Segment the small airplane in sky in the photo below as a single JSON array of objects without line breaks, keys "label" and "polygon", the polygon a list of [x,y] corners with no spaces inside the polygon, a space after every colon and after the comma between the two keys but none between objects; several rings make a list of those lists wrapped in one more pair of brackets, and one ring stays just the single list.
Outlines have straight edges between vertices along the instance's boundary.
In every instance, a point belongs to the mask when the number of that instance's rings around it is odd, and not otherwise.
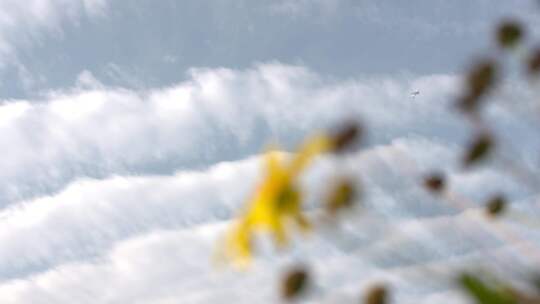
[{"label": "small airplane in sky", "polygon": [[416,90],[416,91],[411,92],[411,94],[410,94],[413,99],[418,95],[420,94],[420,91]]}]

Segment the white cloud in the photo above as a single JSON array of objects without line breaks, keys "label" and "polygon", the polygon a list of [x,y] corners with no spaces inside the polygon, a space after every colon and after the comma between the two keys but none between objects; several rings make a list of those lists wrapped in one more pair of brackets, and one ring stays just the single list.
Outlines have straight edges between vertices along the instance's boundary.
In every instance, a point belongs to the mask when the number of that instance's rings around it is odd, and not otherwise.
[{"label": "white cloud", "polygon": [[[438,132],[426,128],[433,125],[436,131],[452,122],[432,119],[436,115],[445,115],[445,108],[436,103],[444,103],[444,94],[452,89],[452,79],[446,76],[432,76],[430,81],[440,88],[441,96],[431,95],[426,87],[426,94],[432,104],[419,99],[415,101],[407,99],[411,84],[409,80],[362,80],[339,83],[327,81],[306,69],[275,64],[264,64],[245,71],[196,69],[191,72],[191,79],[172,87],[145,91],[134,91],[96,86],[97,81],[87,73],[80,74],[79,88],[69,91],[52,92],[41,100],[21,101],[5,101],[0,109],[25,109],[16,113],[16,117],[7,117],[0,129],[0,143],[9,148],[0,160],[0,198],[4,205],[18,199],[58,189],[74,178],[84,174],[97,177],[117,173],[173,172],[176,168],[204,166],[223,159],[238,159],[257,152],[272,139],[290,146],[309,132],[330,125],[346,115],[364,117],[373,127],[372,142],[381,142],[407,132]],[[403,100],[394,101],[395,96],[404,96]],[[83,89],[91,82],[93,89]]]},{"label": "white cloud", "polygon": [[[20,199],[58,190],[75,178],[82,176],[103,177],[114,174],[170,173],[180,168],[200,168],[221,160],[240,159],[259,151],[273,139],[290,147],[307,134],[334,124],[344,118],[360,118],[368,128],[368,141],[371,146],[403,137],[425,138],[457,146],[469,139],[466,124],[450,111],[449,105],[458,86],[455,77],[439,75],[408,79],[374,78],[337,82],[322,77],[303,68],[272,64],[261,64],[251,69],[240,71],[225,69],[193,69],[190,80],[168,88],[139,91],[105,87],[88,73],[81,73],[78,89],[52,92],[41,100],[19,101],[4,101],[0,107],[4,118],[0,126],[0,145],[7,147],[0,161],[0,203],[6,206]],[[493,111],[493,117],[501,134],[515,141],[514,132],[528,132],[519,124],[527,119],[523,114],[517,119],[507,115],[505,111]],[[531,134],[527,149],[520,150],[521,156],[531,157],[529,151],[540,144]],[[412,99],[408,96],[411,89],[421,89],[421,98]]]},{"label": "white cloud", "polygon": [[[230,218],[244,200],[248,189],[254,183],[257,164],[252,160],[243,162],[232,164],[223,163],[205,172],[180,172],[172,176],[117,177],[101,181],[97,180],[82,180],[74,183],[58,194],[22,203],[0,214],[0,224],[3,228],[0,234],[0,247],[6,246],[0,254],[2,260],[0,270],[4,278],[24,276],[35,272],[39,272],[58,264],[90,258],[94,258],[104,253],[117,242],[135,235],[159,229],[188,229]],[[241,179],[246,181],[239,186]]]},{"label": "white cloud", "polygon": [[84,70],[79,74],[77,78],[76,85],[78,88],[90,90],[95,89],[103,89],[103,84],[97,79],[95,77],[90,71],[86,70]]},{"label": "white cloud", "polygon": [[[251,303],[256,300],[261,303],[276,303],[278,294],[277,283],[282,271],[295,260],[309,261],[316,279],[316,286],[326,303],[337,303],[336,297],[350,296],[352,304],[355,295],[359,296],[361,288],[377,280],[391,284],[395,297],[411,303],[443,291],[448,292],[452,286],[451,279],[456,270],[470,265],[489,267],[502,273],[509,270],[504,262],[511,262],[512,270],[523,268],[520,260],[515,258],[515,250],[519,247],[512,245],[473,246],[462,252],[453,248],[457,243],[439,243],[452,239],[452,233],[468,243],[485,244],[484,235],[473,233],[479,228],[462,216],[428,220],[399,221],[383,234],[380,241],[372,243],[372,247],[361,246],[355,251],[341,251],[331,239],[312,238],[292,251],[294,255],[260,260],[249,272],[239,273],[214,268],[211,259],[222,225],[208,224],[194,226],[188,229],[168,230],[158,230],[148,234],[117,242],[113,249],[107,254],[98,258],[62,264],[29,278],[5,282],[0,286],[0,295],[6,303],[125,303],[166,303],[177,301],[184,303],[212,303],[225,300],[237,303]],[[423,230],[437,233],[436,238],[424,240],[421,236]],[[355,225],[356,231],[370,227],[369,223]],[[348,239],[349,245],[355,245],[354,239]],[[315,297],[313,302],[317,304],[319,298]]]},{"label": "white cloud", "polygon": [[[9,303],[75,302],[82,303],[166,303],[173,300],[191,303],[211,303],[220,297],[247,304],[256,298],[263,303],[274,303],[277,295],[275,284],[283,267],[298,259],[309,261],[320,280],[317,284],[329,299],[352,292],[371,281],[383,279],[393,284],[401,297],[407,298],[407,292],[414,292],[419,296],[452,287],[443,279],[435,277],[427,286],[420,284],[434,267],[445,274],[464,265],[488,266],[506,271],[503,261],[513,260],[513,269],[521,267],[523,262],[510,253],[519,245],[498,240],[475,209],[456,214],[419,188],[418,171],[421,165],[450,157],[452,150],[436,143],[421,143],[411,140],[361,151],[348,157],[345,164],[334,158],[321,159],[302,181],[312,205],[317,205],[314,195],[339,168],[359,177],[366,191],[364,205],[355,216],[345,220],[340,230],[320,231],[312,238],[295,247],[292,254],[274,258],[268,255],[248,273],[235,273],[219,271],[212,266],[212,256],[225,224],[239,209],[258,178],[260,162],[259,158],[216,165],[205,171],[181,171],[171,176],[117,177],[104,180],[84,180],[73,183],[60,193],[19,204],[0,213],[0,272],[3,278],[0,288],[0,297]],[[508,187],[508,180],[495,172],[489,172],[487,178],[474,181],[476,189]],[[485,260],[486,251],[494,256]],[[426,215],[426,207],[435,210]],[[364,269],[358,272],[345,269]],[[106,292],[107,287],[115,293]]]},{"label": "white cloud", "polygon": [[[455,171],[462,143],[469,138],[464,121],[449,111],[448,107],[459,86],[454,76],[438,75],[415,78],[372,78],[338,81],[322,77],[304,68],[271,63],[258,65],[245,71],[225,69],[193,69],[188,81],[166,88],[138,91],[103,86],[88,72],[81,73],[78,87],[49,93],[40,101],[4,101],[0,107],[0,145],[6,147],[0,160],[0,199],[5,208],[0,216],[0,297],[7,303],[59,303],[68,302],[87,303],[167,303],[181,299],[183,303],[210,303],[219,300],[276,302],[275,283],[280,270],[287,264],[302,257],[310,261],[321,280],[318,291],[328,291],[328,304],[341,296],[352,299],[356,290],[373,279],[385,279],[400,287],[399,298],[413,302],[406,293],[437,298],[450,287],[442,281],[418,289],[414,285],[427,262],[443,269],[463,263],[481,262],[486,249],[506,261],[516,258],[507,253],[519,244],[499,242],[469,219],[474,210],[460,213],[436,200],[418,186],[419,176],[433,169],[450,169],[453,189],[477,199],[502,190],[530,210],[537,210],[527,199],[530,193],[495,170],[484,170],[474,174]],[[256,158],[241,160],[258,152],[272,137],[289,147],[316,129],[333,125],[345,117],[361,118],[368,127],[368,141],[365,151],[351,155],[341,162],[331,158],[321,160],[305,179],[312,207],[330,177],[342,168],[361,180],[366,190],[365,212],[359,219],[346,219],[342,227],[343,233],[322,234],[294,248],[292,255],[275,258],[267,256],[249,274],[215,273],[211,268],[212,247],[224,223],[240,206],[258,174]],[[499,104],[493,104],[490,114],[504,135],[515,134],[523,120],[507,116]],[[540,140],[530,136],[519,151],[524,155],[531,155]],[[420,89],[421,95],[414,100],[408,96],[412,89]],[[351,271],[340,277],[343,269],[364,269],[360,272]],[[539,237],[534,230],[525,235],[535,240]],[[225,159],[235,161],[213,165]]]}]

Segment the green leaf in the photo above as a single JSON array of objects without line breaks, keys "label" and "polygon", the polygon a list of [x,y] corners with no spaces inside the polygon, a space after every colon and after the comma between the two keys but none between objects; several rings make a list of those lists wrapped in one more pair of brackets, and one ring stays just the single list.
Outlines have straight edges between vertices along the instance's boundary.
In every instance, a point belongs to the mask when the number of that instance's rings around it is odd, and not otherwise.
[{"label": "green leaf", "polygon": [[459,281],[462,287],[467,291],[470,296],[475,299],[476,303],[481,304],[518,304],[517,300],[508,292],[501,288],[489,286],[482,280],[470,274],[464,274],[460,277]]}]

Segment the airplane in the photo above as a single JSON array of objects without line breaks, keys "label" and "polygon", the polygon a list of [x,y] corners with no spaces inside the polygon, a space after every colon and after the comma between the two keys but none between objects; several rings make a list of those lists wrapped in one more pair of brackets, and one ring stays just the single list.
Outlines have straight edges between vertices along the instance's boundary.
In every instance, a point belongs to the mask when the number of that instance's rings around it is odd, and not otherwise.
[{"label": "airplane", "polygon": [[410,92],[412,93],[410,94],[413,99],[418,95],[420,94],[420,91],[417,90],[417,91]]}]

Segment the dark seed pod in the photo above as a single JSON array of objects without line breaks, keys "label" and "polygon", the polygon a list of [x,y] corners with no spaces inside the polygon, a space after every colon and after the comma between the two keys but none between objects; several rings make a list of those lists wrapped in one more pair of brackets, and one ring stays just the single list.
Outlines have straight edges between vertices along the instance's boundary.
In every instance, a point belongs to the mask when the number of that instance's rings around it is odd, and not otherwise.
[{"label": "dark seed pod", "polygon": [[499,27],[497,31],[497,42],[501,48],[510,48],[515,46],[519,43],[523,36],[523,32],[521,24],[515,21],[507,21],[502,23]]},{"label": "dark seed pod", "polygon": [[468,94],[468,95],[463,96],[458,100],[457,105],[459,109],[466,113],[469,113],[474,111],[478,108],[480,100],[481,99],[471,96],[473,95]]},{"label": "dark seed pod", "polygon": [[303,292],[304,292],[309,279],[309,276],[306,270],[301,268],[291,270],[287,273],[282,281],[282,297],[288,300],[295,298]]},{"label": "dark seed pod", "polygon": [[467,82],[471,96],[475,97],[479,97],[486,93],[488,89],[492,87],[495,83],[497,70],[497,66],[495,62],[491,60],[487,60],[480,62],[474,66],[468,75]]},{"label": "dark seed pod", "polygon": [[530,76],[534,76],[540,73],[540,48],[536,48],[532,53],[528,60],[527,65],[527,72]]},{"label": "dark seed pod", "polygon": [[347,208],[352,206],[356,197],[357,197],[358,192],[354,184],[351,180],[347,179],[342,179],[335,185],[326,201],[326,209],[330,214],[334,214],[343,208]]},{"label": "dark seed pod", "polygon": [[479,107],[481,102],[481,98],[496,84],[498,69],[495,61],[488,59],[484,60],[479,62],[471,68],[466,79],[466,92],[458,102],[458,105],[461,110],[465,112],[469,112],[476,111]]},{"label": "dark seed pod", "polygon": [[424,184],[425,188],[431,192],[436,193],[440,193],[444,190],[445,186],[445,180],[444,175],[443,175],[439,173],[432,173],[424,178]]},{"label": "dark seed pod", "polygon": [[499,215],[504,211],[507,204],[506,199],[501,195],[497,195],[489,200],[486,204],[486,212],[488,216],[494,217]]},{"label": "dark seed pod", "polygon": [[365,304],[384,304],[388,302],[388,291],[386,287],[382,285],[375,285],[368,289],[368,290],[365,296],[364,301]]},{"label": "dark seed pod", "polygon": [[338,153],[344,151],[353,145],[354,143],[359,141],[362,134],[362,130],[361,126],[354,122],[350,122],[345,124],[339,129],[337,131],[332,137],[333,143],[333,150]]},{"label": "dark seed pod", "polygon": [[481,134],[475,139],[469,147],[463,159],[463,163],[465,167],[472,165],[484,159],[491,151],[493,149],[494,143],[490,135],[486,134]]}]

